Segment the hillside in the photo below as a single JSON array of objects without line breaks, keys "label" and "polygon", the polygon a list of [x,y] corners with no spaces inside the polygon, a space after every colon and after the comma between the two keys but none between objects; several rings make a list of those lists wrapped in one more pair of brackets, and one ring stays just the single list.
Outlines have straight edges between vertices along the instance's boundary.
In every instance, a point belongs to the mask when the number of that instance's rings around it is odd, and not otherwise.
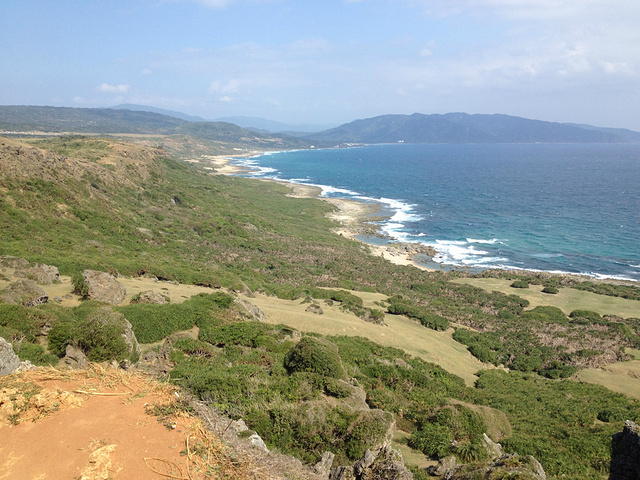
[{"label": "hillside", "polygon": [[463,113],[436,114],[428,115],[416,113],[412,115],[385,115],[356,121],[322,132],[305,137],[309,141],[361,143],[394,143],[398,142],[415,143],[532,143],[536,142],[551,143],[601,143],[634,142],[640,141],[640,133],[634,132],[540,121],[505,115],[471,115]]},{"label": "hillside", "polygon": [[[270,447],[315,464],[328,449],[336,455],[335,465],[353,464],[368,449],[387,442],[393,423],[409,437],[404,444],[436,460],[454,454],[461,461],[489,461],[481,434],[500,441],[507,452],[537,457],[550,478],[600,478],[608,468],[610,436],[627,420],[640,418],[640,404],[628,397],[570,379],[578,370],[628,359],[623,347],[639,347],[640,320],[579,309],[567,313],[545,304],[531,310],[529,303],[512,292],[505,294],[450,282],[463,274],[425,271],[393,264],[371,254],[366,246],[331,232],[340,226],[326,216],[335,207],[312,198],[290,198],[291,188],[275,183],[212,175],[207,164],[186,164],[167,157],[167,151],[106,138],[63,137],[48,139],[0,139],[0,211],[2,271],[0,299],[0,336],[12,342],[16,354],[37,364],[64,362],[67,347],[77,348],[92,361],[133,362],[168,375],[174,383],[234,419],[242,418]],[[66,303],[88,293],[81,275],[88,268],[116,274],[123,283],[149,278],[157,292],[173,292],[165,283],[199,285],[201,294],[171,293],[170,304],[136,304],[138,291],[127,289],[125,299],[112,306],[90,300]],[[77,293],[61,292],[60,299],[33,306],[11,287],[40,268],[36,263],[57,267],[62,276],[55,285],[71,288],[71,276]],[[614,295],[637,298],[638,286],[596,283],[565,277],[493,272],[516,280],[562,289],[589,288],[593,296]],[[139,356],[114,340],[121,317],[128,321],[141,349]],[[400,321],[411,326],[412,356],[387,341]],[[456,363],[438,342],[466,359],[465,382],[456,372]],[[384,346],[361,337],[373,330]],[[99,319],[115,322],[107,329],[95,329]],[[341,326],[332,333],[329,319],[341,317]],[[488,367],[472,376],[468,365],[484,366]],[[301,322],[295,326],[286,324],[288,315]],[[254,322],[261,314],[269,315],[268,322]],[[425,478],[425,472],[416,469],[416,478]]]}]

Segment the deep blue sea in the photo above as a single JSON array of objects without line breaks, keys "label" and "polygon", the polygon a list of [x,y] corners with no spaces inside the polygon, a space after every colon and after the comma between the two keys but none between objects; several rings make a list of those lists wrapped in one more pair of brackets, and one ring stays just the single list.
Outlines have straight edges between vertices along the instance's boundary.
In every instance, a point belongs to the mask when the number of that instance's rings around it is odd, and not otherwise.
[{"label": "deep blue sea", "polygon": [[478,268],[512,268],[584,274],[600,277],[640,280],[640,144],[431,144],[427,145],[395,144],[347,148],[281,152],[244,159],[243,164],[257,168],[254,176],[322,186],[324,196],[335,196],[382,203],[389,218],[380,224],[380,231],[394,240],[423,243],[434,247],[440,253],[434,260],[447,265]]}]

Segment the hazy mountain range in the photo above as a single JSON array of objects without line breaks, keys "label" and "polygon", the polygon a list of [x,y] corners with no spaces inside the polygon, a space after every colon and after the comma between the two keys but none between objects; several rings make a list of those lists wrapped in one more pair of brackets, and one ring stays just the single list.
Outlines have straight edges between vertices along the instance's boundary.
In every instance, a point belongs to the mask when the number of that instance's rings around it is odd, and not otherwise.
[{"label": "hazy mountain range", "polygon": [[[277,141],[279,147],[331,146],[348,143],[612,143],[640,142],[640,132],[623,129],[606,128],[584,125],[549,122],[499,114],[490,115],[458,113],[440,114],[384,115],[355,121],[333,128],[313,133],[303,132],[312,125],[288,125],[264,119],[249,117],[225,117],[216,121],[208,121],[178,112],[135,105],[121,105],[113,108],[97,109],[37,106],[0,106],[0,129],[7,131],[30,131],[91,133],[183,134],[215,140],[227,140],[234,138],[249,138],[267,143]],[[274,134],[273,131],[290,132]]]}]

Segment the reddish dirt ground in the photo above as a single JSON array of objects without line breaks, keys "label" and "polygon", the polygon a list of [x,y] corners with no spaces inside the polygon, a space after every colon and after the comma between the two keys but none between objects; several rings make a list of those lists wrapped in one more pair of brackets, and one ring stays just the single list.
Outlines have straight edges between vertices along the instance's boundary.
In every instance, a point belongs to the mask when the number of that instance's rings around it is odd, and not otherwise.
[{"label": "reddish dirt ground", "polygon": [[[232,474],[231,478],[245,477],[241,472],[233,472],[234,468],[223,449],[223,445],[202,429],[198,419],[182,413],[166,418],[148,414],[149,405],[161,406],[164,413],[172,408],[165,405],[176,405],[177,396],[170,386],[112,369],[97,367],[83,372],[61,372],[51,369],[24,372],[0,378],[0,480],[91,479],[123,479],[154,480],[164,478],[194,480],[204,477],[204,468]],[[196,460],[204,458],[203,451],[207,452],[206,462]],[[191,442],[187,456],[187,442]],[[211,461],[212,457],[223,461]]]}]

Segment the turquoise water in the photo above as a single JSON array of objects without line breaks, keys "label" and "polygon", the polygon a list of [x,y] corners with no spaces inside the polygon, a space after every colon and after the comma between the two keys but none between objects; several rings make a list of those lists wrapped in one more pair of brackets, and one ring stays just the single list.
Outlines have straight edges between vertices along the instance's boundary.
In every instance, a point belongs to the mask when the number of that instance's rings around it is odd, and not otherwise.
[{"label": "turquoise water", "polygon": [[480,268],[520,268],[546,271],[587,274],[592,276],[640,280],[640,145],[525,144],[419,145],[399,144],[349,148],[282,152],[245,159],[243,163],[258,169],[253,175],[321,186],[324,196],[336,196],[382,203],[390,218],[380,224],[380,231],[394,240],[423,243],[435,247],[439,254],[435,260],[444,264]]}]

